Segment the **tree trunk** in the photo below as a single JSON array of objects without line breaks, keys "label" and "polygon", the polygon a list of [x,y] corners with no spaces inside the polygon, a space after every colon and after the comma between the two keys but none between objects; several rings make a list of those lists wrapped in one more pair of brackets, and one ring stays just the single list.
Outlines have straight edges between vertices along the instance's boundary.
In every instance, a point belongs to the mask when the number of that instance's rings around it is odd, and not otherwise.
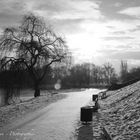
[{"label": "tree trunk", "polygon": [[34,86],[35,90],[34,97],[36,97],[40,96],[40,92],[39,83],[37,81],[35,84],[35,88]]}]

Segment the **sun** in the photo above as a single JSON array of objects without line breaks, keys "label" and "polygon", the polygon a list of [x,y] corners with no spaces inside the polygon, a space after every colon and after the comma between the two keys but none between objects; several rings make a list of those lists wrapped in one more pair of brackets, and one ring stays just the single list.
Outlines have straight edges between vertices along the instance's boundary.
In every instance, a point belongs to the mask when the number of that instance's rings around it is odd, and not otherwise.
[{"label": "sun", "polygon": [[95,22],[89,22],[91,21],[83,23],[82,23],[81,27],[83,30],[81,32],[74,34],[69,35],[67,41],[68,39],[68,44],[74,55],[77,60],[79,59],[84,61],[92,59],[94,56],[94,58],[100,56],[99,51],[99,50],[103,49],[105,42],[106,41],[102,38],[107,35],[108,31],[106,27],[101,23]]}]

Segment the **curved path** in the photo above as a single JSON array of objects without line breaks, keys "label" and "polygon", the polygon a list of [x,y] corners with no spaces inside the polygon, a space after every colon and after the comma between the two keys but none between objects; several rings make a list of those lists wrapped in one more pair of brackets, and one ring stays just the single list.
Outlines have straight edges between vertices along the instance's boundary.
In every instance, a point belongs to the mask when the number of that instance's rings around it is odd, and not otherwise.
[{"label": "curved path", "polygon": [[[28,115],[20,120],[18,120],[12,124],[5,130],[2,131],[4,132],[0,132],[0,140],[83,140],[92,140],[94,136],[96,139],[100,138],[101,140],[99,130],[100,132],[100,128],[98,124],[99,120],[99,113],[93,115],[93,123],[88,125],[82,125],[79,120],[80,116],[80,107],[81,107],[90,103],[91,102],[92,94],[96,94],[101,91],[97,89],[91,89],[93,90],[89,90],[78,92],[70,92],[65,94],[68,94],[67,98],[63,99],[51,104],[44,108],[29,115]],[[77,130],[77,133],[75,133],[75,130]],[[78,124],[76,123],[79,122]]]}]

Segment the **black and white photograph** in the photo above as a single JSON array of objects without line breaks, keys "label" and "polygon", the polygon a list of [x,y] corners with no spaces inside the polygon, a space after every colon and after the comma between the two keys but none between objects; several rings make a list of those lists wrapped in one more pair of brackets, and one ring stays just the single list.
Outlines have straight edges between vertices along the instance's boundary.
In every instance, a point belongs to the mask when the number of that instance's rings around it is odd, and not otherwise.
[{"label": "black and white photograph", "polygon": [[140,0],[0,0],[0,140],[140,140]]}]

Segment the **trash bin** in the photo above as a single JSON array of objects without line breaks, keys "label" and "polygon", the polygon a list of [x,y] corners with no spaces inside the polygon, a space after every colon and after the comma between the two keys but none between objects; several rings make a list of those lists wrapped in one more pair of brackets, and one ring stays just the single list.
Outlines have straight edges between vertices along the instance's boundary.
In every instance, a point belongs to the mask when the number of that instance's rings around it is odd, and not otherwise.
[{"label": "trash bin", "polygon": [[95,106],[92,106],[93,110],[92,108],[93,112],[97,112],[98,110],[98,102],[95,102]]},{"label": "trash bin", "polygon": [[92,101],[98,101],[98,95],[92,95]]},{"label": "trash bin", "polygon": [[91,122],[92,120],[93,107],[91,106],[83,106],[85,107],[81,107],[81,113],[80,120],[83,122]]}]

